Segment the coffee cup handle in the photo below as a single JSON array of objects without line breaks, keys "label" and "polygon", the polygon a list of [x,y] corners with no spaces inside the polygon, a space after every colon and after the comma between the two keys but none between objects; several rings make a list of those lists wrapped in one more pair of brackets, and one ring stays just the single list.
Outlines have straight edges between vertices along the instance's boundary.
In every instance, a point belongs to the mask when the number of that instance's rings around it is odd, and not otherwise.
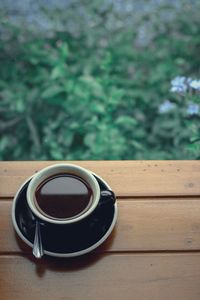
[{"label": "coffee cup handle", "polygon": [[101,191],[100,195],[100,199],[99,206],[101,207],[103,205],[110,204],[114,204],[116,200],[116,197],[113,191],[109,190],[104,190],[106,191]]}]

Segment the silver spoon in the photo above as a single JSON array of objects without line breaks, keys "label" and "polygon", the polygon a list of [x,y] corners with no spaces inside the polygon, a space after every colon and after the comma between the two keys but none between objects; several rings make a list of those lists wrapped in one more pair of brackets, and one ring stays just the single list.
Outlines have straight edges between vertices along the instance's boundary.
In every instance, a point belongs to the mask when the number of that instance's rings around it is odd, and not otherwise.
[{"label": "silver spoon", "polygon": [[34,239],[33,250],[32,252],[35,257],[39,259],[43,256],[44,252],[44,251],[42,243],[41,232],[40,228],[40,224],[36,219],[35,235]]}]

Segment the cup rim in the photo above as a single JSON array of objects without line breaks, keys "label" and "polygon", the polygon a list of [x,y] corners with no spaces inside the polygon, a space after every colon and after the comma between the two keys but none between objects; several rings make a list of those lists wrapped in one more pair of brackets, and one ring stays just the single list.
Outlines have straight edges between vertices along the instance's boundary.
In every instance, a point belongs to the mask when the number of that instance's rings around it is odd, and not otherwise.
[{"label": "cup rim", "polygon": [[[65,225],[74,223],[79,221],[85,218],[92,213],[97,206],[99,202],[100,198],[100,188],[98,183],[96,179],[90,171],[82,167],[72,164],[65,164],[57,164],[51,165],[42,169],[33,176],[28,186],[27,191],[27,202],[29,207],[35,216],[39,218],[40,220],[48,223]],[[73,217],[75,218],[57,219],[49,218],[41,213],[38,209],[34,203],[35,192],[37,187],[42,181],[51,176],[60,172],[65,172],[71,174],[76,174],[85,180],[90,186],[93,192],[93,200],[91,206],[84,212],[80,215]]]}]

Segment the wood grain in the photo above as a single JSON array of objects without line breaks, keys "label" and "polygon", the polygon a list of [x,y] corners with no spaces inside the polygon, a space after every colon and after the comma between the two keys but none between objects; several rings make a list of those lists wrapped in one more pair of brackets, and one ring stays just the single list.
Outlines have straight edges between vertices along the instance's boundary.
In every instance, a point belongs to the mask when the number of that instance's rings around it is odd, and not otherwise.
[{"label": "wood grain", "polygon": [[[101,176],[109,183],[119,197],[128,196],[175,196],[180,195],[185,196],[200,195],[200,161],[82,161],[71,162],[87,168]],[[13,197],[19,187],[24,181],[25,179],[44,167],[59,162],[0,162],[0,197]]]},{"label": "wood grain", "polygon": [[70,162],[86,167],[104,178],[117,194],[119,211],[117,224],[111,235],[105,243],[93,252],[85,256],[72,259],[62,259],[45,257],[41,260],[35,260],[32,256],[30,248],[18,238],[14,231],[11,220],[11,212],[12,198],[25,179],[44,167],[58,162],[46,162],[0,162],[0,169],[0,299],[5,300],[18,299],[23,300],[42,299],[91,300],[95,299],[132,300],[200,300],[200,204],[200,161],[96,161]]},{"label": "wood grain", "polygon": [[[200,201],[195,199],[183,199],[174,199],[176,200],[166,199],[159,199],[155,200],[149,199],[143,200],[131,199],[127,200],[123,199],[118,202],[119,211],[117,224],[114,231],[107,241],[96,251],[100,252],[131,251],[177,251],[200,250]],[[11,201],[1,201],[0,204],[0,253],[11,253],[22,252],[30,253],[30,248],[26,246],[20,239],[16,239],[11,221]]]},{"label": "wood grain", "polygon": [[108,255],[100,256],[90,255],[71,260],[45,259],[36,262],[32,257],[6,256],[0,256],[0,283],[1,299],[11,300],[16,299],[28,300],[37,299],[60,299],[73,300],[71,299],[94,300],[111,299],[120,300],[124,299],[129,300],[170,300],[200,300],[200,287],[199,283],[200,273],[200,254],[148,254],[126,255]]}]

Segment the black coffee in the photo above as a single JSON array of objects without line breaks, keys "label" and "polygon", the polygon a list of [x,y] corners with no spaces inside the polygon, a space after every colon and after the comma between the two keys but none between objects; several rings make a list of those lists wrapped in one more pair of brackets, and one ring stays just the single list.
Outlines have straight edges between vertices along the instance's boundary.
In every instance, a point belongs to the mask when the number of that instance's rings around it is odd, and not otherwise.
[{"label": "black coffee", "polygon": [[51,176],[43,181],[38,187],[35,194],[36,198],[36,205],[41,212],[49,217],[54,218],[64,219],[68,218],[72,218],[82,213],[90,207],[92,200],[92,190],[85,181],[81,178],[75,175],[67,174],[56,174],[58,175]]}]

